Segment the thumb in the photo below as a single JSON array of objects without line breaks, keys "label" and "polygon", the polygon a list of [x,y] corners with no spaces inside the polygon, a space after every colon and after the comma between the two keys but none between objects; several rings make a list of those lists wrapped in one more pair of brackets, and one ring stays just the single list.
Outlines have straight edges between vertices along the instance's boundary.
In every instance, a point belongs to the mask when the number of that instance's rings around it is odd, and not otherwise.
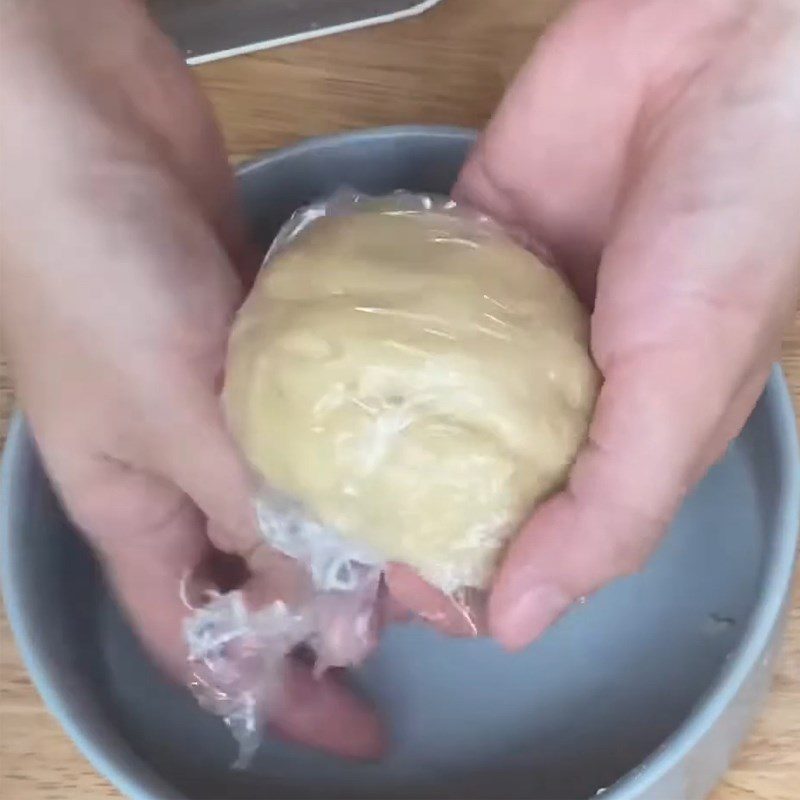
[{"label": "thumb", "polygon": [[489,604],[489,625],[494,636],[509,649],[519,649],[538,637],[579,598],[592,593],[614,579],[636,573],[650,556],[690,487],[714,461],[742,425],[763,386],[765,372],[758,372],[741,381],[733,364],[724,376],[708,367],[707,354],[701,350],[664,348],[660,353],[642,352],[618,363],[609,370],[597,406],[590,439],[574,465],[567,488],[541,506],[512,545],[496,581]]}]

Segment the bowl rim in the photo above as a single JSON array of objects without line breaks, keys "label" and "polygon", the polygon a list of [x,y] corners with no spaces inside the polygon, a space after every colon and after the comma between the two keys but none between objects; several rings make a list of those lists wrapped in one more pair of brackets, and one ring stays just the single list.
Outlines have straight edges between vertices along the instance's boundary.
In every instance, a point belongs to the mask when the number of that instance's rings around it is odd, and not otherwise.
[{"label": "bowl rim", "polygon": [[800,441],[798,437],[797,420],[787,380],[780,365],[774,364],[761,399],[773,424],[774,432],[788,434],[778,437],[778,449],[774,454],[780,483],[777,510],[776,534],[766,553],[763,574],[756,602],[739,643],[723,666],[716,681],[710,686],[685,719],[665,741],[638,766],[616,781],[603,796],[609,800],[636,800],[684,759],[722,717],[750,676],[756,672],[762,659],[782,621],[793,583],[800,541]]},{"label": "bowl rim", "polygon": [[78,749],[100,775],[104,776],[123,796],[138,800],[165,800],[169,798],[184,799],[167,783],[128,746],[125,756],[114,748],[110,741],[94,735],[73,711],[71,698],[40,645],[36,631],[24,609],[24,590],[19,587],[14,564],[19,557],[14,555],[15,545],[22,537],[12,527],[17,511],[17,487],[24,474],[23,467],[35,444],[22,412],[16,409],[10,423],[0,466],[0,551],[4,556],[0,561],[0,588],[6,613],[19,654],[31,680],[46,707]]},{"label": "bowl rim", "polygon": [[[609,800],[636,800],[680,762],[723,715],[760,661],[782,619],[782,613],[793,582],[800,532],[800,443],[795,412],[786,379],[780,365],[774,365],[761,398],[776,434],[777,446],[773,451],[780,483],[778,490],[776,534],[766,553],[763,577],[756,602],[740,641],[714,683],[678,728],[643,762],[609,786],[603,796]],[[20,479],[20,463],[29,434],[21,412],[16,411],[11,419],[0,471],[0,549],[5,557],[0,560],[0,583],[6,611],[21,658],[45,704],[90,763],[123,794],[136,800],[157,800],[180,796],[138,757],[123,760],[108,743],[89,734],[71,712],[62,688],[43,656],[34,631],[29,627],[13,569],[14,558],[9,555],[19,534],[12,532],[17,484]],[[269,164],[293,158],[309,151],[337,148],[340,144],[388,138],[451,138],[468,145],[476,140],[477,132],[469,128],[433,125],[409,125],[361,129],[311,138],[264,153],[240,164],[236,169],[237,180]]]}]

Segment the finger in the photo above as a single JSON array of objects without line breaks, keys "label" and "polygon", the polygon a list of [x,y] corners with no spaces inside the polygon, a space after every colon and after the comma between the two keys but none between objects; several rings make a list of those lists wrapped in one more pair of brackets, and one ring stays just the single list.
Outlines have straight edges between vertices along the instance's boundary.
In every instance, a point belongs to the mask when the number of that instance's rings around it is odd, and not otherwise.
[{"label": "finger", "polygon": [[590,441],[574,465],[567,489],[542,505],[513,543],[494,586],[489,611],[491,632],[509,649],[519,649],[535,639],[576,601],[616,578],[636,573],[649,557],[692,483],[708,468],[710,455],[719,451],[715,441],[718,424],[730,407],[731,382],[718,377],[692,352],[647,353],[617,365],[609,371],[596,410]]},{"label": "finger", "polygon": [[360,664],[377,645],[380,628],[385,619],[378,576],[366,580],[351,591],[343,592],[324,592],[315,586],[308,567],[264,544],[255,549],[248,559],[250,578],[242,588],[247,608],[259,610],[279,599],[300,613],[313,616],[316,633],[314,637],[315,673],[321,674],[330,667],[348,667]]},{"label": "finger", "polygon": [[189,188],[208,221],[214,228],[233,265],[237,268],[245,286],[250,287],[258,262],[258,252],[250,243],[239,206],[232,169],[227,157],[222,133],[215,119],[212,106],[185,63],[182,54],[172,41],[147,19],[146,9],[140,9],[136,23],[147,25],[139,45],[146,50],[148,62],[160,75],[158,82],[132,81],[126,87],[137,113],[145,115],[152,130],[160,132],[157,146],[153,150],[160,153],[185,186]]},{"label": "finger", "polygon": [[[573,467],[567,489],[542,505],[511,547],[493,589],[489,611],[490,629],[505,646],[518,649],[537,637],[578,599],[616,578],[638,571],[649,556],[686,494],[741,429],[763,386],[786,309],[783,295],[792,293],[785,266],[794,262],[793,248],[770,249],[771,270],[740,272],[741,264],[758,263],[764,256],[755,239],[739,238],[731,251],[707,240],[704,248],[681,250],[677,224],[669,241],[649,232],[626,230],[638,244],[610,245],[601,268],[600,292],[593,321],[593,348],[604,378],[587,444]],[[695,272],[697,253],[702,251],[702,273]],[[663,224],[670,216],[659,212],[651,218]],[[635,253],[626,270],[622,263]]]},{"label": "finger", "polygon": [[618,190],[629,130],[634,123],[642,95],[634,58],[622,41],[636,14],[634,8],[621,26],[610,3],[604,1],[577,4],[542,35],[533,53],[509,88],[465,166],[454,191],[455,197],[481,208],[510,228],[526,230],[533,241],[543,243],[569,275],[582,299],[589,304],[594,295],[593,276]]},{"label": "finger", "polygon": [[452,636],[463,637],[472,637],[480,635],[484,627],[479,609],[469,596],[463,593],[455,596],[447,595],[427,582],[409,567],[393,563],[386,572],[387,587],[392,600],[442,632]]},{"label": "finger", "polygon": [[[321,674],[318,661],[314,668],[289,657],[285,662],[283,684],[279,695],[265,711],[271,725],[284,737],[340,756],[359,759],[379,758],[385,750],[384,735],[379,721],[372,710],[344,685],[337,675],[328,670]],[[234,588],[241,589],[246,607],[256,613],[279,600],[298,610],[310,599],[313,588],[306,570],[294,560],[264,545],[254,550],[247,563],[248,572],[244,582]],[[349,606],[338,619],[334,612],[322,622],[324,640],[321,644],[328,658],[335,652],[341,656],[340,664],[356,663],[364,657],[374,641],[367,641],[362,631],[354,641],[352,635],[336,638],[337,625],[350,635],[356,629]],[[342,639],[350,646],[344,653]]]},{"label": "finger", "polygon": [[[632,0],[598,0],[574,4],[539,40],[533,54],[513,82],[465,166],[454,191],[455,197],[480,207],[514,230],[526,229],[533,241],[543,244],[569,276],[580,297],[588,306],[593,301],[595,268],[610,234],[629,170],[630,141],[708,67],[709,56],[726,52],[743,63],[752,55],[741,51],[737,37],[755,41],[753,18],[763,14],[764,7],[720,3],[695,4],[643,3]],[[788,29],[790,12],[776,8],[771,13]],[[784,76],[796,74],[796,64],[783,63]],[[752,104],[741,103],[742,110],[753,116]],[[756,82],[744,93],[754,96]],[[740,96],[733,90],[728,100]]]},{"label": "finger", "polygon": [[[107,574],[115,593],[149,652],[173,680],[185,686],[193,673],[189,664],[183,630],[184,622],[207,585],[190,587],[192,596],[187,597],[187,589],[196,573],[196,567],[209,557],[209,550],[196,536],[202,522],[201,516],[191,504],[184,503],[160,530],[158,547],[127,547],[117,538],[108,541],[103,551]],[[378,759],[384,752],[386,747],[382,728],[375,714],[337,679],[329,674],[316,679],[309,668],[290,659],[286,666],[284,684],[273,708],[267,710],[269,722],[282,737],[344,757],[358,759]]]},{"label": "finger", "polygon": [[[243,589],[247,606],[252,609],[257,609],[278,599],[294,607],[300,607],[309,601],[311,597],[312,585],[307,568],[296,560],[274,549],[262,539],[248,554],[244,562],[248,570],[247,581],[238,587]],[[213,541],[223,541],[229,535],[219,524],[209,519],[208,526],[208,536]]]},{"label": "finger", "polygon": [[[82,471],[83,486],[78,493],[70,487],[64,499],[101,558],[110,585],[146,648],[170,677],[184,686],[194,671],[188,661],[183,629],[185,619],[192,614],[207,586],[209,560],[213,554],[204,535],[205,518],[182,492],[158,479],[104,461]],[[291,661],[287,666],[283,690],[269,716],[280,733],[299,742],[343,756],[355,758],[378,758],[386,746],[380,724],[369,708],[332,677],[315,680],[308,669]]]},{"label": "finger", "polygon": [[800,234],[795,221],[800,202],[800,164],[795,143],[800,132],[800,105],[781,103],[781,113],[754,113],[754,107],[770,108],[777,98],[795,97],[799,86],[786,78],[799,73],[800,53],[773,18],[754,36],[734,27],[730,48],[723,48],[699,76],[672,95],[669,111],[657,125],[644,119],[631,143],[625,190],[601,261],[592,331],[592,351],[605,378],[587,446],[576,461],[567,489],[542,506],[511,547],[490,600],[490,627],[507,647],[520,648],[537,636],[579,597],[640,568],[689,489],[742,426],[752,406],[783,325],[796,303]]},{"label": "finger", "polygon": [[290,659],[287,665],[283,694],[270,717],[270,724],[284,737],[339,756],[356,759],[378,759],[385,753],[387,745],[383,729],[374,712],[342,683],[338,677],[330,672],[319,678],[314,677],[309,668]]},{"label": "finger", "polygon": [[129,618],[140,639],[159,666],[175,681],[184,684],[190,675],[183,635],[183,621],[191,611],[186,593],[190,578],[210,555],[210,549],[204,535],[204,521],[201,513],[181,491],[163,481],[104,460],[93,463],[81,471],[81,484],[65,487],[64,498],[67,508],[99,556],[110,587]]},{"label": "finger", "polygon": [[251,473],[226,427],[220,402],[206,387],[195,387],[196,391],[182,395],[197,398],[192,405],[171,416],[158,449],[159,471],[180,487],[198,506],[213,524],[209,528],[209,535],[213,544],[223,551],[237,554],[247,558],[263,541],[258,529],[253,496],[254,482]]},{"label": "finger", "polygon": [[392,595],[384,577],[379,598],[380,624],[381,629],[392,624],[403,624],[412,622],[416,615],[413,611]]}]

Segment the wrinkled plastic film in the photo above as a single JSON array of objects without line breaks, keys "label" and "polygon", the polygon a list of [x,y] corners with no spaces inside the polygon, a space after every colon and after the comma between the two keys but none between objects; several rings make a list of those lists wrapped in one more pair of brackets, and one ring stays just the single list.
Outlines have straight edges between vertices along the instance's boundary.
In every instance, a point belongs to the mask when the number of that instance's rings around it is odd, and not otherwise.
[{"label": "wrinkled plastic film", "polygon": [[[194,678],[190,687],[203,708],[224,719],[240,748],[235,766],[246,767],[259,746],[267,714],[279,702],[285,657],[302,644],[314,653],[316,675],[331,667],[358,663],[374,642],[378,620],[377,600],[384,563],[378,554],[343,539],[334,529],[325,526],[296,499],[273,488],[256,476],[255,507],[259,530],[270,547],[295,560],[306,569],[311,588],[308,599],[293,608],[279,600],[253,611],[248,609],[241,590],[217,595],[194,612],[184,628]],[[454,214],[456,206],[452,200],[399,192],[388,198],[371,198],[343,188],[330,198],[298,210],[282,227],[261,263],[266,270],[273,258],[298,238],[315,221],[325,217],[345,216],[379,207],[383,213],[400,214],[434,210]],[[459,209],[458,213],[486,225],[493,225],[486,217]]]},{"label": "wrinkled plastic film", "polygon": [[224,719],[240,747],[236,766],[246,766],[257,749],[267,711],[279,699],[283,677],[284,657],[310,634],[310,620],[303,609],[291,610],[283,603],[276,602],[254,613],[247,611],[241,591],[234,591],[218,596],[194,614],[186,624],[185,634],[194,678],[190,687],[203,708]]},{"label": "wrinkled plastic film", "polygon": [[296,212],[281,229],[267,253],[252,293],[238,314],[231,337],[224,396],[229,425],[254,471],[254,506],[263,542],[298,565],[308,586],[300,595],[254,606],[242,592],[216,595],[187,622],[186,637],[196,678],[192,687],[203,706],[226,720],[240,745],[240,764],[246,763],[257,747],[264,718],[279,700],[285,657],[301,645],[314,654],[316,672],[360,662],[374,644],[380,621],[379,596],[383,571],[389,562],[408,564],[452,603],[477,634],[484,593],[505,545],[536,502],[561,486],[584,435],[598,380],[586,349],[589,320],[561,277],[521,247],[491,219],[448,198],[402,192],[375,198],[345,190]]},{"label": "wrinkled plastic film", "polygon": [[365,657],[377,638],[377,602],[383,566],[359,549],[348,545],[333,531],[324,527],[296,501],[262,484],[254,501],[259,529],[269,547],[295,560],[302,569],[308,585],[292,605],[279,599],[251,609],[242,590],[213,594],[209,602],[194,611],[184,627],[193,677],[190,687],[201,707],[225,720],[240,749],[234,767],[246,768],[259,746],[267,717],[281,700],[285,661],[298,646],[305,645],[314,656],[314,671],[319,677],[327,668],[351,666]]}]

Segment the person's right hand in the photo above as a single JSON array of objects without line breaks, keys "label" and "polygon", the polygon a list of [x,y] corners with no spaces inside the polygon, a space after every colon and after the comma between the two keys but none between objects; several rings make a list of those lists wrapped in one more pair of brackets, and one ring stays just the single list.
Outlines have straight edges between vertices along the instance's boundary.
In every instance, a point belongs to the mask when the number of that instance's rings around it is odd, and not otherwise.
[{"label": "person's right hand", "polygon": [[[181,602],[183,580],[217,550],[245,557],[251,573],[250,593],[261,599],[291,592],[282,564],[259,543],[251,509],[249,476],[222,420],[218,395],[230,320],[241,299],[242,285],[234,267],[244,264],[245,250],[233,200],[233,181],[217,129],[204,100],[179,55],[153,25],[139,0],[24,0],[4,5],[0,27],[1,90],[2,329],[17,391],[49,473],[67,509],[101,559],[110,582],[145,644],[163,667],[182,684],[190,677],[181,627],[189,611]],[[301,663],[290,662],[283,699],[273,710],[274,723],[284,735],[344,756],[373,758],[382,751],[381,730],[373,714],[330,674],[317,681]]]}]

